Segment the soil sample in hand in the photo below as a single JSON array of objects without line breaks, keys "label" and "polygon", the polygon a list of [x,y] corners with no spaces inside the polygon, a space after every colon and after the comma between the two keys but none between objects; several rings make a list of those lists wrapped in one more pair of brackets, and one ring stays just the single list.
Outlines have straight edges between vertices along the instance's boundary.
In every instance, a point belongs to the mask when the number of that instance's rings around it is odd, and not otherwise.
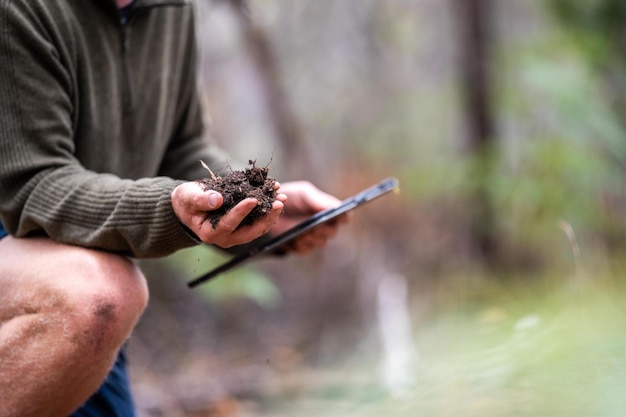
[{"label": "soil sample in hand", "polygon": [[257,199],[259,203],[244,219],[240,225],[250,225],[256,220],[262,218],[268,214],[275,199],[276,192],[275,187],[276,179],[268,177],[269,167],[256,167],[256,161],[249,160],[250,167],[240,171],[232,171],[223,177],[214,174],[205,163],[201,161],[202,165],[209,171],[212,177],[199,180],[205,191],[214,190],[220,193],[223,197],[223,205],[218,209],[208,213],[208,217],[214,229],[221,218],[221,217],[238,203],[249,197]]}]

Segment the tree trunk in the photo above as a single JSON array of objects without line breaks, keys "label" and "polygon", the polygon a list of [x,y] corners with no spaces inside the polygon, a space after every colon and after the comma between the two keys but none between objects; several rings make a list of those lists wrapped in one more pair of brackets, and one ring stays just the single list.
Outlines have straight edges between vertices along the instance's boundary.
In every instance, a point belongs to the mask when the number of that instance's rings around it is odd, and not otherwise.
[{"label": "tree trunk", "polygon": [[471,199],[474,214],[471,220],[471,239],[486,263],[492,266],[497,262],[497,251],[494,212],[488,193],[489,178],[492,174],[495,154],[495,123],[491,100],[491,83],[492,79],[490,71],[491,55],[491,23],[490,14],[492,6],[490,0],[454,0],[453,4],[458,18],[460,55],[459,72],[462,84],[463,100],[463,110],[465,122],[465,150],[476,163],[474,173],[477,177],[475,183],[479,185],[473,192]]},{"label": "tree trunk", "polygon": [[246,0],[226,0],[234,10],[243,33],[246,44],[249,50],[256,70],[262,83],[265,101],[268,107],[268,115],[283,157],[283,162],[291,176],[304,177],[311,179],[314,175],[313,163],[311,159],[312,154],[301,130],[296,116],[289,103],[288,96],[280,79],[278,63],[274,49],[266,33],[252,21]]}]

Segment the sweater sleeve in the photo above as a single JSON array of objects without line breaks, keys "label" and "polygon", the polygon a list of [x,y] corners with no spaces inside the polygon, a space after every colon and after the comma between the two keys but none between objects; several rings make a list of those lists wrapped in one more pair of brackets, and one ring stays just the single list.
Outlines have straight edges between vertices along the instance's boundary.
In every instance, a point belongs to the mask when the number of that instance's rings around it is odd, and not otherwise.
[{"label": "sweater sleeve", "polygon": [[0,0],[0,127],[0,219],[11,234],[17,236],[46,235],[59,242],[123,253],[137,257],[154,257],[166,255],[180,249],[197,244],[179,224],[171,206],[170,193],[181,182],[164,176],[133,180],[123,179],[111,174],[94,172],[86,169],[75,156],[75,121],[77,109],[72,99],[74,84],[58,49],[64,45],[50,18],[41,12],[44,3],[38,1],[26,2]]}]

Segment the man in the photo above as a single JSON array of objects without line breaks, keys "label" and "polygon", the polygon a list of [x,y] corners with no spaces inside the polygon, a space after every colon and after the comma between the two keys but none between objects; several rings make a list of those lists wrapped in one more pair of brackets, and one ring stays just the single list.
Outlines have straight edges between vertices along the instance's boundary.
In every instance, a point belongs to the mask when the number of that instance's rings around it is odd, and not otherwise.
[{"label": "man", "polygon": [[[214,229],[205,214],[222,206],[222,196],[214,191],[205,192],[192,180],[207,176],[198,160],[203,160],[215,171],[225,171],[226,156],[204,138],[195,80],[196,58],[192,6],[185,0],[0,0],[0,222],[0,400],[0,417],[133,416],[122,347],[146,305],[149,296],[144,276],[130,258],[159,257],[202,242],[227,248],[246,243],[271,232],[278,233],[303,217],[338,204],[338,200],[306,182],[284,183],[268,216],[252,225],[239,227],[239,223],[258,203],[253,199],[244,200],[221,219]],[[306,252],[322,246],[336,231],[336,224],[317,229],[295,243],[295,252]]]}]

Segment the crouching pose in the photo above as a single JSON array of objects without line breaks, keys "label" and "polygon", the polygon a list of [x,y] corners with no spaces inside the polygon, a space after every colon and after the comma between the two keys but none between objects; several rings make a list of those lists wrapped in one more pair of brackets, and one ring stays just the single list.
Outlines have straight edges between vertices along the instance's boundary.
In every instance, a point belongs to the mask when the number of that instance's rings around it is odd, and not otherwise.
[{"label": "crouching pose", "polygon": [[[204,134],[196,87],[196,50],[193,8],[188,0],[0,0],[0,242],[0,417],[134,416],[122,347],[148,302],[148,284],[132,258],[160,257],[202,243],[228,248],[283,230],[300,218],[338,204],[338,200],[306,182],[284,182],[267,217],[240,228],[241,221],[258,203],[253,199],[243,200],[213,227],[205,214],[222,206],[222,196],[214,191],[205,191],[193,180],[207,176],[198,160],[203,160],[216,171],[224,171],[227,158]],[[336,231],[337,224],[324,226],[299,239],[292,250],[303,253],[323,246]]]}]

